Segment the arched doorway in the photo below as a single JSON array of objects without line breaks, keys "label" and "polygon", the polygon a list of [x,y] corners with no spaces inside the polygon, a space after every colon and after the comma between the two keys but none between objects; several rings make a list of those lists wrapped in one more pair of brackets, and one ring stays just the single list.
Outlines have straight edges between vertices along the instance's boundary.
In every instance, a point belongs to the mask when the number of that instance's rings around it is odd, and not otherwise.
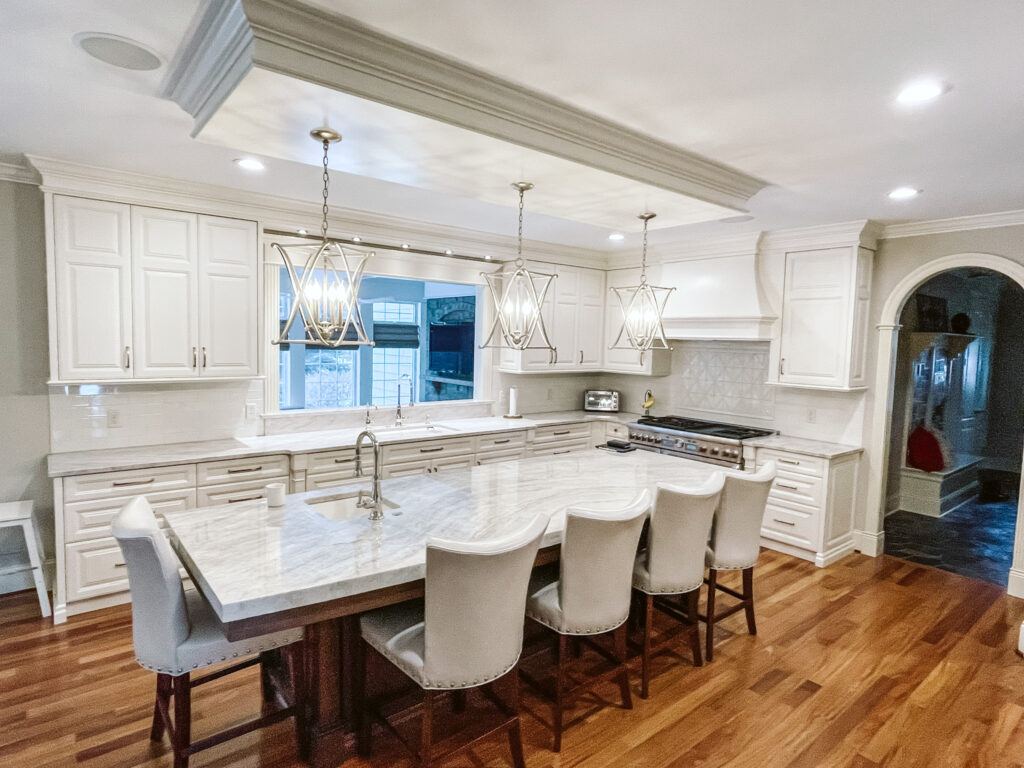
[{"label": "arched doorway", "polygon": [[[981,253],[965,253],[939,258],[921,266],[903,278],[885,299],[878,327],[878,345],[872,415],[867,504],[865,524],[865,539],[870,546],[871,536],[880,544],[884,534],[884,515],[887,505],[887,489],[892,456],[891,447],[891,431],[898,345],[901,314],[909,298],[925,282],[942,273],[960,269],[985,269],[1002,274],[1024,289],[1024,265],[997,255]],[[1024,597],[1024,515],[1018,515],[1014,535],[1015,547],[1008,588],[1009,593]],[[879,554],[880,546],[874,553]]]}]

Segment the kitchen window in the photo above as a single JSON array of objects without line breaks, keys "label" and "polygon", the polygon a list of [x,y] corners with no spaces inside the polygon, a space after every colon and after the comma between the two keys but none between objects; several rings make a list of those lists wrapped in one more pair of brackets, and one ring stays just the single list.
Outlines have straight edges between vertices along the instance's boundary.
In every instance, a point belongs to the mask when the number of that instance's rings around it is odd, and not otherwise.
[{"label": "kitchen window", "polygon": [[[403,403],[408,403],[410,388],[415,402],[473,399],[477,388],[475,377],[478,362],[477,310],[480,286],[374,275],[364,277],[360,287],[359,304],[368,334],[375,346],[328,349],[285,342],[271,348],[278,358],[276,403],[281,411],[396,405],[400,385]],[[287,269],[279,268],[275,275],[279,289],[274,303],[280,328],[284,325],[294,299]],[[303,338],[301,323],[295,323],[290,330],[291,338]]]}]

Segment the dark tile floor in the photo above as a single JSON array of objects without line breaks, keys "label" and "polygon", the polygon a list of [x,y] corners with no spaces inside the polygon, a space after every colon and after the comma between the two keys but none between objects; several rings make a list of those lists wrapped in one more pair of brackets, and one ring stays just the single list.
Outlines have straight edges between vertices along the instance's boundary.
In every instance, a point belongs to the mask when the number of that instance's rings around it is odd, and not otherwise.
[{"label": "dark tile floor", "polygon": [[1015,495],[1007,500],[984,503],[974,500],[940,518],[934,518],[898,510],[885,519],[885,553],[917,563],[931,565],[947,571],[1006,586],[1012,558],[1017,510],[1017,500]]}]

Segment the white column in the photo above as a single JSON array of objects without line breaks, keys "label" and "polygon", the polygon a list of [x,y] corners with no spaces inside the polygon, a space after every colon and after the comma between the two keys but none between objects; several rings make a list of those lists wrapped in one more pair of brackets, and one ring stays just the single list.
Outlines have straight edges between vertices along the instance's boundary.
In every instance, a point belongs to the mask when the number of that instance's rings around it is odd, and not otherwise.
[{"label": "white column", "polygon": [[[1008,594],[1015,597],[1024,598],[1024,516],[1020,512],[1018,507],[1018,513],[1016,521],[1014,552],[1008,582]],[[1018,494],[1018,506],[1024,497],[1024,472]],[[1021,644],[1021,650],[1024,654],[1024,625],[1022,625]]]}]

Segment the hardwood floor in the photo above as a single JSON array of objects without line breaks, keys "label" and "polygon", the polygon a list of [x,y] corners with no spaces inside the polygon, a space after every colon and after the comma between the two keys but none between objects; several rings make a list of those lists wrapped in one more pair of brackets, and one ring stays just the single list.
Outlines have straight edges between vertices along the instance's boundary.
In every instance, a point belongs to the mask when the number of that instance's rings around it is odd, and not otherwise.
[{"label": "hardwood floor", "polygon": [[[583,720],[566,729],[561,755],[549,752],[550,731],[525,712],[523,718],[527,766],[602,768],[691,766],[872,768],[1024,766],[1024,662],[1015,652],[1024,601],[1005,596],[1001,587],[892,558],[854,555],[826,569],[766,550],[755,573],[758,636],[747,636],[742,612],[723,621],[716,632],[715,662],[696,669],[688,662],[689,650],[654,657],[650,699],[635,699],[631,712],[616,707],[618,691],[614,681],[599,691],[607,706],[593,707],[594,698],[581,700],[572,716]],[[147,742],[156,676],[136,666],[132,653],[129,610],[126,606],[76,617],[58,628],[38,618],[32,592],[0,598],[0,764],[6,768],[171,766],[169,747]],[[193,732],[198,736],[257,715],[260,704],[258,673],[255,668],[204,686],[195,697]],[[192,766],[299,766],[291,723],[284,723],[219,746],[192,759]],[[374,759],[347,761],[346,768],[380,768],[410,764],[392,737],[377,734]],[[457,766],[509,765],[506,740],[500,738],[444,765]],[[525,708],[547,718],[549,705],[524,690]],[[639,687],[638,662],[632,676],[634,691]]]}]

